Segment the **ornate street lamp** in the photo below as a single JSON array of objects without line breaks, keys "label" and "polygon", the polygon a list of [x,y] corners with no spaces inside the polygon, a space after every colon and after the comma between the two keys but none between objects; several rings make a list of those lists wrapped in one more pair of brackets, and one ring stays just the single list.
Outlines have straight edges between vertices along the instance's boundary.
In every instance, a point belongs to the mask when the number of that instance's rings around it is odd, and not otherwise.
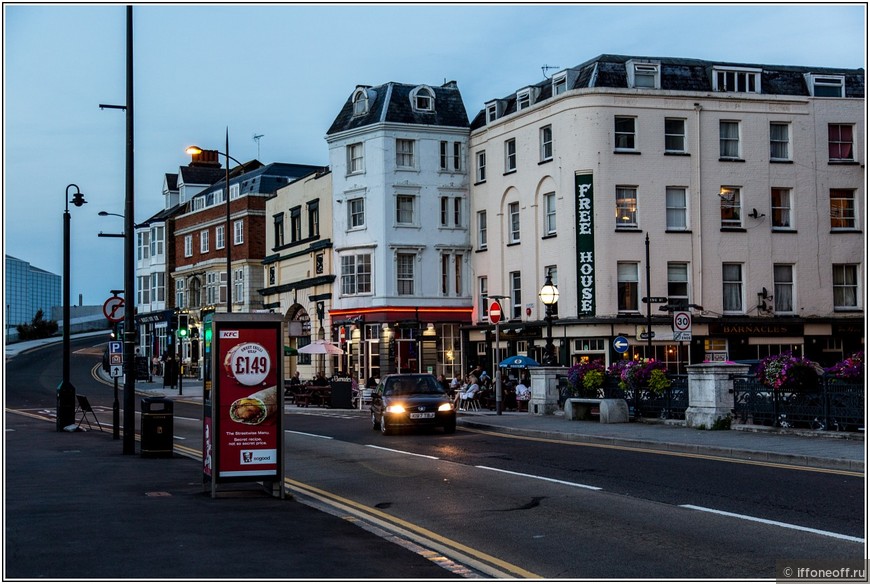
[{"label": "ornate street lamp", "polygon": [[554,307],[559,298],[559,293],[558,289],[552,282],[551,274],[547,272],[546,281],[539,294],[539,298],[546,308],[545,319],[547,323],[547,340],[545,360],[545,364],[553,366],[558,364],[558,360],[556,357],[552,337],[552,322],[554,319]]},{"label": "ornate street lamp", "polygon": [[[65,202],[65,210],[63,216],[63,340],[63,352],[62,381],[57,389],[56,430],[61,431],[68,426],[75,423],[76,396],[74,387],[70,380],[71,335],[70,326],[70,225],[69,201],[77,207],[80,207],[87,202],[76,184],[71,184],[66,187]],[[70,201],[69,192],[73,186],[76,191]]]},{"label": "ornate street lamp", "polygon": [[[232,285],[233,287],[231,248],[230,238],[232,233],[230,203],[230,188],[229,165],[230,160],[234,161],[237,165],[243,166],[241,162],[232,157],[228,153],[228,129],[225,148],[227,152],[216,151],[219,155],[223,155],[226,159],[225,166],[225,202],[226,214],[225,237],[226,259],[227,281],[227,312],[232,313]],[[203,149],[197,146],[190,146],[184,151],[188,154],[193,155],[197,155],[202,153]]]}]

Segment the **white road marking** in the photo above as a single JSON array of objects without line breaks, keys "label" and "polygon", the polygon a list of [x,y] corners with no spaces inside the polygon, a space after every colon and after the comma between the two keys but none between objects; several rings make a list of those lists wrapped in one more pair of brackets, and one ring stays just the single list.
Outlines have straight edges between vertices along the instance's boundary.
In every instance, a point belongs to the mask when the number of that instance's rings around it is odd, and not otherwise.
[{"label": "white road marking", "polygon": [[297,431],[285,430],[285,433],[297,434],[306,436],[327,439],[332,441],[333,437],[329,436],[313,434],[311,433],[301,432]]},{"label": "white road marking", "polygon": [[490,467],[477,465],[476,468],[488,470],[519,476],[561,484],[592,490],[603,490],[599,487],[587,485],[540,476],[516,472]]},{"label": "white road marking", "polygon": [[780,527],[813,533],[824,536],[860,543],[864,543],[865,539],[846,535],[782,522],[760,518],[708,508],[692,505],[679,505],[683,508],[726,516]]},{"label": "white road marking", "polygon": [[434,456],[426,455],[410,452],[393,449],[383,447],[369,444],[368,443],[367,447],[383,450],[401,454],[420,457],[435,460],[439,460],[439,458]]}]

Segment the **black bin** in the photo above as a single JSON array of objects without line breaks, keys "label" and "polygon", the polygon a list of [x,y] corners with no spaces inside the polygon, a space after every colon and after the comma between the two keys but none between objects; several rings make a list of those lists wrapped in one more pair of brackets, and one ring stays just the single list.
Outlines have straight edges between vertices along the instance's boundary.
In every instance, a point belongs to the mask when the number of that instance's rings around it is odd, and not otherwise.
[{"label": "black bin", "polygon": [[352,385],[351,381],[333,381],[330,383],[331,389],[331,402],[330,404],[332,408],[353,409]]},{"label": "black bin", "polygon": [[140,448],[142,457],[172,457],[173,451],[173,401],[160,397],[150,397],[141,399],[141,439]]}]

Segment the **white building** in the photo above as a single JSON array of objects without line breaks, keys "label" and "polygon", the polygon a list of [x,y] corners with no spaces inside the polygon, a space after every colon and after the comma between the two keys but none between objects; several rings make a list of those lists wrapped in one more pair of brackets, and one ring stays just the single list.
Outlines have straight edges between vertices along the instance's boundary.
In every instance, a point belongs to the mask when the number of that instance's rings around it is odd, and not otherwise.
[{"label": "white building", "polygon": [[[705,359],[756,359],[788,349],[826,364],[864,346],[864,292],[865,111],[863,70],[758,65],[604,55],[488,103],[472,122],[469,152],[473,175],[471,191],[474,261],[474,326],[468,330],[467,351],[487,364],[493,359],[487,314],[488,295],[507,295],[498,359],[517,352],[541,359],[547,330],[538,293],[549,272],[561,292],[553,334],[562,365],[588,358],[620,359],[612,344],[618,335],[629,339],[629,355],[667,360],[673,372]],[[674,341],[673,312],[692,314],[691,341]],[[644,297],[666,297],[668,304],[651,303],[649,317]]]},{"label": "white building", "polygon": [[332,173],[334,220],[334,264],[338,275],[330,316],[335,338],[345,334],[350,346],[350,371],[363,379],[398,371],[429,371],[451,375],[460,368],[460,326],[470,323],[472,284],[469,232],[470,210],[467,167],[468,118],[455,81],[438,86],[391,83],[375,87],[357,86],[327,133]]}]

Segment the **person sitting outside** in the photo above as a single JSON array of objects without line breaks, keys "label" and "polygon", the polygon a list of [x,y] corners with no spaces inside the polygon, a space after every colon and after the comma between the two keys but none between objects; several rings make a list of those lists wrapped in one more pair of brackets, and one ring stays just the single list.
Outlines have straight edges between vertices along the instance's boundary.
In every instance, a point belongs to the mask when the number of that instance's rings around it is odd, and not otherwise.
[{"label": "person sitting outside", "polygon": [[480,388],[478,384],[477,378],[473,376],[469,376],[467,379],[467,384],[461,391],[457,392],[454,402],[454,408],[458,410],[463,401],[475,400],[480,391]]},{"label": "person sitting outside", "polygon": [[525,380],[520,380],[515,389],[516,393],[517,406],[519,411],[528,411],[528,405],[531,395],[531,389],[525,384]]}]

